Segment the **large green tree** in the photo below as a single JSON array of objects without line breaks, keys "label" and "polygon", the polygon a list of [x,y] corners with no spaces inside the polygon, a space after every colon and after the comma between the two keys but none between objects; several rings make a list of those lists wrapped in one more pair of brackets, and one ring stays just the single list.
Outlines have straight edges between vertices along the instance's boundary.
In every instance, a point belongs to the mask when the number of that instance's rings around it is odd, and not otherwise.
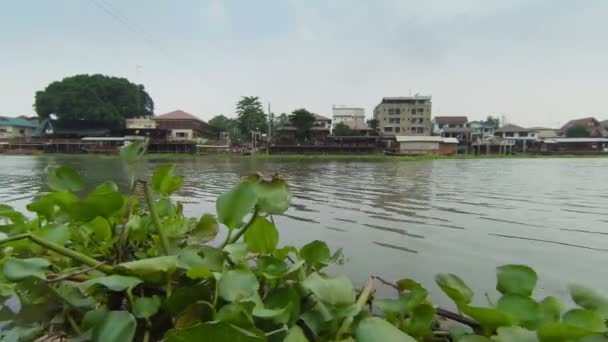
[{"label": "large green tree", "polygon": [[590,135],[589,131],[583,126],[581,125],[575,125],[573,126],[568,128],[565,133],[566,137],[571,138],[576,138],[589,137]]},{"label": "large green tree", "polygon": [[246,136],[250,136],[252,131],[267,132],[267,115],[264,113],[261,102],[257,96],[244,96],[237,104],[237,122],[242,134]]},{"label": "large green tree", "polygon": [[51,114],[55,115],[59,121],[66,123],[77,123],[87,126],[120,128],[124,125],[124,120],[128,118],[153,115],[154,105],[153,101],[142,85],[137,85],[124,78],[112,77],[99,74],[89,75],[83,74],[65,78],[51,83],[43,90],[36,92],[34,107],[39,117],[43,119],[49,118]]},{"label": "large green tree", "polygon": [[333,130],[333,135],[336,136],[353,136],[358,135],[358,132],[350,128],[349,126],[342,122],[341,122],[337,124],[336,124]]},{"label": "large green tree", "polygon": [[484,123],[494,128],[494,129],[498,129],[500,126],[500,120],[498,117],[488,116],[485,121]]},{"label": "large green tree", "polygon": [[207,121],[212,130],[216,138],[220,137],[221,132],[227,132],[230,138],[232,143],[237,144],[243,139],[243,135],[240,130],[237,120],[233,118],[229,118],[224,115],[218,115]]},{"label": "large green tree", "polygon": [[293,111],[289,117],[289,120],[292,126],[296,127],[296,134],[298,138],[303,139],[307,138],[312,127],[314,123],[315,119],[314,115],[302,107],[301,109],[297,109]]}]

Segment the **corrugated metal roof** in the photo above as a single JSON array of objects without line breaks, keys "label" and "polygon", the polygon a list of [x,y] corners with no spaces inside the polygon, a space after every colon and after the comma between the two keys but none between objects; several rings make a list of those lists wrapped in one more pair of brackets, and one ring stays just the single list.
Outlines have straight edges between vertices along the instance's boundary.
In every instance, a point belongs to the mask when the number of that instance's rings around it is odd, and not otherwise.
[{"label": "corrugated metal roof", "polygon": [[551,139],[545,139],[544,142],[547,143],[608,143],[608,138],[555,138]]},{"label": "corrugated metal roof", "polygon": [[445,138],[438,136],[395,136],[396,141],[399,142],[431,142],[454,143],[458,144],[458,139],[454,138]]},{"label": "corrugated metal roof", "polygon": [[468,118],[465,116],[435,116],[434,121],[438,124],[465,124],[468,122]]},{"label": "corrugated metal roof", "polygon": [[0,126],[9,126],[18,127],[37,128],[38,124],[21,118],[1,117],[0,118]]}]

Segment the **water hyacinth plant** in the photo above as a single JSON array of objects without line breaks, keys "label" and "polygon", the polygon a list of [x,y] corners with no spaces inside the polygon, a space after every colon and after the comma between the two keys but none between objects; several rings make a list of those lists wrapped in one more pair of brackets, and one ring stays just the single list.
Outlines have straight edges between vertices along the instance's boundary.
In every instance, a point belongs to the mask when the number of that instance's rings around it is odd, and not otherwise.
[{"label": "water hyacinth plant", "polygon": [[[419,283],[406,278],[393,283],[372,276],[363,288],[356,289],[347,276],[324,273],[325,268],[341,259],[341,251],[332,252],[324,241],[313,241],[300,248],[279,245],[279,234],[272,217],[288,210],[291,195],[287,183],[280,178],[255,175],[245,178],[216,200],[217,213],[205,213],[197,218],[187,218],[182,211],[182,205],[170,199],[183,182],[170,164],[157,169],[149,181],[132,178],[130,192],[122,195],[115,184],[106,182],[83,195],[84,182],[76,171],[67,167],[49,168],[48,184],[52,192],[41,195],[26,207],[33,218],[29,218],[6,205],[0,205],[1,256],[0,295],[2,300],[0,337],[1,341],[156,341],[179,342],[202,341],[361,341],[605,341],[608,298],[586,287],[574,285],[569,290],[577,307],[568,311],[557,298],[533,299],[537,276],[530,267],[519,265],[507,265],[497,268],[497,289],[502,296],[488,307],[472,306],[473,292],[456,274],[438,274],[436,283],[454,302],[460,313],[454,313],[437,307],[430,302],[428,291]],[[128,165],[133,166],[146,149],[136,142],[123,148],[120,154]],[[397,292],[396,298],[373,299],[374,287],[393,286]],[[220,229],[226,230],[226,238],[216,242]]]}]

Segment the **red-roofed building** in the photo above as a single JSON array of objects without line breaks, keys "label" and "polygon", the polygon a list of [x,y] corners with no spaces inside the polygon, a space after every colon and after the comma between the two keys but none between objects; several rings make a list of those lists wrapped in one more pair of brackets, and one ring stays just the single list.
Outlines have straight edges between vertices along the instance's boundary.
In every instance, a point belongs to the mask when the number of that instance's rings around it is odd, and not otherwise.
[{"label": "red-roofed building", "polygon": [[208,139],[212,137],[212,131],[208,124],[192,114],[180,110],[176,110],[168,113],[157,116],[153,119],[156,124],[156,129],[169,131],[168,139],[191,140],[196,140],[200,138],[204,138]]},{"label": "red-roofed building", "polygon": [[588,133],[590,137],[602,137],[604,133],[603,129],[600,122],[596,119],[592,117],[588,117],[584,118],[571,120],[561,127],[559,131],[559,135],[565,136],[568,130],[574,127],[583,127]]}]

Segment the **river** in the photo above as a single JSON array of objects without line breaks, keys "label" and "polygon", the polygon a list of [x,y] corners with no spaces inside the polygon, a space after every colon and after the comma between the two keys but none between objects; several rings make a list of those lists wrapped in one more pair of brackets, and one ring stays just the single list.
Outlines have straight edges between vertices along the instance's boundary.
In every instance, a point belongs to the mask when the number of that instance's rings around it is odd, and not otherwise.
[{"label": "river", "polygon": [[[276,218],[282,244],[300,245],[315,239],[325,240],[334,248],[343,248],[347,261],[333,272],[347,272],[360,286],[371,273],[393,281],[405,277],[416,279],[431,289],[434,299],[443,305],[449,301],[434,286],[433,277],[437,272],[451,272],[459,275],[475,289],[477,303],[485,302],[484,291],[495,297],[495,266],[508,263],[523,263],[534,267],[540,275],[538,295],[552,294],[566,299],[566,285],[573,281],[606,290],[608,278],[604,268],[608,260],[608,158],[558,159],[487,159],[422,161],[418,162],[391,160],[369,161],[358,160],[225,158],[213,157],[166,159],[152,157],[143,161],[139,172],[149,173],[157,166],[169,162],[176,163],[177,173],[185,177],[184,187],[175,198],[184,202],[186,213],[198,216],[206,212],[215,213],[215,198],[229,188],[242,176],[254,172],[279,173],[287,178],[294,196],[292,206],[285,215]],[[64,164],[73,166],[83,174],[88,188],[107,179],[115,181],[124,189],[127,183],[126,170],[119,159],[114,157],[45,155],[41,156],[0,156],[0,202],[23,210],[32,197],[48,189],[44,181],[47,166]]]}]

